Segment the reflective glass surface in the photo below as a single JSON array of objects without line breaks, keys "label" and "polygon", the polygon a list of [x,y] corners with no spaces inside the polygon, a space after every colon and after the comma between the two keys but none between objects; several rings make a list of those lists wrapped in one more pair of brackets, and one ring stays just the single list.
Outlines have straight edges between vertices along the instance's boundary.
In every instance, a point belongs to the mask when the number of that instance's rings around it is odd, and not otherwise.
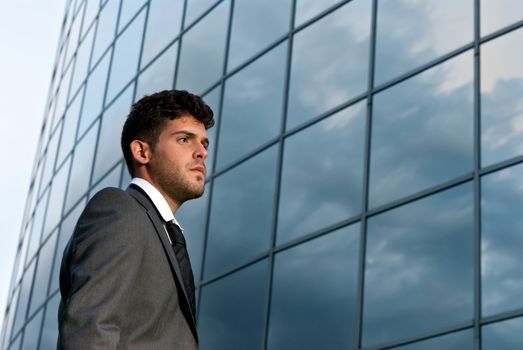
[{"label": "reflective glass surface", "polygon": [[56,244],[57,234],[56,230],[43,245],[39,253],[37,264],[36,273],[33,287],[30,310],[29,315],[30,315],[46,300],[51,272],[52,265]]},{"label": "reflective glass surface", "polygon": [[93,178],[93,182],[95,182],[119,161],[123,158],[120,140],[123,125],[129,112],[132,101],[133,91],[134,86],[132,83],[118,98],[103,114],[101,122],[101,129],[97,145],[96,158],[94,166]]},{"label": "reflective glass surface", "polygon": [[285,141],[278,223],[277,243],[282,243],[348,218],[359,213],[361,209],[362,179],[363,173],[363,154],[366,108],[365,102],[360,102],[290,137]]},{"label": "reflective glass surface", "polygon": [[413,336],[426,332],[433,331],[472,319],[473,315],[473,230],[473,206],[472,183],[462,185],[417,201],[370,218],[368,222],[363,323],[363,346],[369,346]]},{"label": "reflective glass surface", "polygon": [[46,153],[45,168],[44,167],[40,188],[40,194],[46,188],[54,172],[55,167],[56,157],[58,142],[60,138],[60,129],[56,130],[49,141]]},{"label": "reflective glass surface", "polygon": [[297,26],[317,15],[328,8],[335,4],[340,2],[340,0],[324,0],[320,1],[314,0],[297,0],[296,3],[295,26]]},{"label": "reflective glass surface", "polygon": [[98,18],[96,32],[91,63],[91,67],[96,63],[114,39],[116,27],[118,10],[120,1],[116,0],[109,0],[101,10]]},{"label": "reflective glass surface", "polygon": [[481,118],[482,141],[481,145],[483,166],[498,162],[513,157],[523,155],[523,101],[521,97],[523,93],[523,67],[521,63],[523,59],[523,29],[519,29],[495,40],[488,42],[481,46]]},{"label": "reflective glass surface", "polygon": [[96,193],[103,189],[107,187],[119,187],[121,175],[122,167],[122,162],[121,162],[115,167],[106,175],[94,186],[89,190],[89,199],[93,197]]},{"label": "reflective glass surface", "polygon": [[219,177],[214,181],[207,247],[205,265],[205,275],[210,276],[228,269],[259,253],[266,251],[269,247],[271,232],[276,170],[276,147],[272,147],[260,154]]},{"label": "reflective glass surface", "polygon": [[64,250],[72,234],[77,221],[83,210],[87,201],[83,200],[65,217],[60,227],[56,252],[54,260],[53,269],[50,287],[49,292],[51,293],[57,290],[59,285],[59,276],[60,266],[63,255]]},{"label": "reflective glass surface", "polygon": [[[370,28],[371,2],[363,0],[353,0],[338,10],[299,32],[294,36],[290,83],[287,128],[291,128],[344,102],[367,89],[368,59]],[[326,40],[326,38],[343,38],[343,40]]]},{"label": "reflective glass surface", "polygon": [[466,330],[464,331],[458,332],[426,340],[403,346],[391,348],[394,350],[470,350],[474,349],[474,335],[472,330]]},{"label": "reflective glass surface", "polygon": [[[291,0],[235,0],[234,5],[228,63],[229,70],[251,57],[287,32],[290,26],[290,20]],[[283,70],[284,64],[282,61],[281,65]]]},{"label": "reflective glass surface", "polygon": [[94,29],[91,29],[80,45],[77,53],[75,62],[74,71],[71,84],[70,91],[70,99],[74,95],[86,77],[88,70],[89,61],[91,53],[93,38]]},{"label": "reflective glass surface", "polygon": [[15,316],[13,330],[12,328],[13,335],[17,333],[25,322],[29,302],[30,294],[33,278],[35,267],[35,261],[34,259],[25,272],[21,283],[20,292],[18,302],[16,309],[16,314]]},{"label": "reflective glass surface", "polygon": [[14,319],[16,308],[17,303],[20,292],[20,288],[18,288],[14,293],[12,298],[10,302],[10,307],[9,312],[3,320],[5,333],[3,335],[4,338],[3,341],[4,344],[8,344],[11,338],[11,333],[14,321]]},{"label": "reflective glass surface", "polygon": [[481,16],[481,34],[485,35],[521,20],[523,20],[523,14],[521,11],[521,0],[481,0],[480,4],[481,4],[480,12]]},{"label": "reflective glass surface", "polygon": [[126,0],[121,3],[120,15],[118,29],[120,31],[126,26],[131,19],[138,11],[148,0]]},{"label": "reflective glass surface", "polygon": [[473,161],[473,70],[472,53],[468,52],[433,68],[376,95],[374,101],[374,110],[372,131],[370,175],[370,206],[375,207],[401,197],[406,196],[472,171]]},{"label": "reflective glass surface", "polygon": [[43,315],[43,308],[35,316],[27,325],[25,329],[22,348],[20,349],[37,349]]},{"label": "reflective glass surface", "polygon": [[281,121],[284,85],[284,80],[287,45],[283,43],[226,81],[219,139],[217,163],[218,168],[228,164],[246,154],[277,135],[281,128]]},{"label": "reflective glass surface", "polygon": [[175,43],[148,67],[142,72],[138,78],[136,93],[136,98],[137,100],[146,95],[149,95],[155,92],[173,88],[173,84],[175,67],[177,58],[178,44]]},{"label": "reflective glass surface", "polygon": [[189,30],[184,36],[181,49],[181,53],[178,71],[178,76],[176,84],[177,88],[191,91],[198,94],[203,93],[204,90],[217,81],[222,74],[224,58],[229,8],[229,1],[225,1],[220,4],[194,27]]},{"label": "reflective glass surface", "polygon": [[482,350],[518,350],[523,348],[523,318],[512,319],[487,325],[482,328]]},{"label": "reflective glass surface", "polygon": [[40,350],[53,349],[56,347],[58,336],[58,321],[57,317],[58,311],[58,307],[60,299],[60,295],[58,292],[47,304],[43,327],[42,332],[40,343]]},{"label": "reflective glass surface", "polygon": [[57,226],[61,218],[65,195],[66,186],[70,168],[68,160],[57,173],[53,179],[50,192],[50,197],[46,214],[46,217],[43,234],[44,240],[50,232]]},{"label": "reflective glass surface", "polygon": [[40,200],[37,206],[32,222],[32,230],[30,238],[26,260],[27,263],[31,259],[38,248],[40,242],[44,218],[47,206],[49,190],[48,192],[47,190]]},{"label": "reflective glass surface", "polygon": [[83,104],[78,135],[81,136],[99,114],[102,110],[104,100],[106,81],[108,72],[110,55],[106,54],[100,63],[91,74],[88,80],[85,94]]},{"label": "reflective glass surface", "polygon": [[151,0],[150,5],[142,57],[142,67],[144,66],[164,48],[179,35],[181,27],[181,19],[183,11],[184,0]]},{"label": "reflective glass surface", "polygon": [[482,178],[482,208],[482,219],[481,223],[482,233],[481,253],[482,257],[482,313],[486,316],[523,307],[523,257],[521,253],[521,247],[523,247],[523,218],[520,213],[523,206],[523,165],[519,165],[489,175]]},{"label": "reflective glass surface", "polygon": [[214,4],[218,1],[216,0],[187,0],[187,5],[185,23],[185,27],[191,24],[196,18],[200,16]]},{"label": "reflective glass surface", "polygon": [[357,282],[359,257],[359,234],[360,228],[358,224],[335,231],[275,255],[268,340],[268,349],[274,350],[307,349],[353,349],[355,332]]},{"label": "reflective glass surface", "polygon": [[221,85],[208,92],[203,98],[205,103],[210,106],[213,111],[213,117],[215,122],[215,126],[207,130],[207,136],[209,140],[208,152],[208,156],[206,160],[207,174],[210,174],[213,167],[213,164],[217,147],[216,136],[218,122],[220,110],[220,103]]},{"label": "reflective glass surface", "polygon": [[70,105],[64,117],[64,124],[61,136],[60,144],[58,150],[57,162],[57,166],[61,165],[65,158],[71,151],[73,147],[75,140],[81,103],[82,102],[83,88],[76,96]]},{"label": "reflective glass surface", "polygon": [[201,274],[203,252],[205,236],[205,226],[207,213],[208,199],[208,195],[211,189],[209,183],[207,183],[203,197],[185,202],[175,213],[176,218],[183,229],[183,233],[186,239],[188,253],[190,258],[192,268],[195,281],[199,281]]},{"label": "reflective glass surface", "polygon": [[267,261],[263,260],[257,263],[202,288],[198,322],[201,350],[258,349],[260,348],[263,334],[264,311],[267,277]]},{"label": "reflective glass surface", "polygon": [[141,47],[141,42],[143,31],[145,16],[145,9],[125,30],[116,41],[113,56],[106,100],[111,101],[137,73],[139,60],[139,55]]},{"label": "reflective glass surface", "polygon": [[68,95],[71,78],[73,69],[73,65],[70,65],[63,77],[60,87],[59,91],[57,93],[55,100],[54,118],[52,126],[53,130],[56,126],[62,117],[65,110],[68,99]]},{"label": "reflective glass surface", "polygon": [[83,19],[82,30],[82,36],[83,36],[91,25],[97,14],[99,10],[100,4],[100,0],[85,0],[86,4],[84,7],[85,7],[85,14]]},{"label": "reflective glass surface", "polygon": [[378,13],[375,74],[376,84],[380,84],[427,62],[473,41],[473,1],[435,0],[414,1],[406,0],[379,0]]},{"label": "reflective glass surface", "polygon": [[[69,182],[64,211],[68,211],[79,199],[82,196],[86,193],[90,182],[90,169],[92,169],[94,152],[95,148],[95,143],[98,131],[98,123],[96,123],[79,143],[74,150],[72,168]],[[86,176],[86,169],[89,169],[89,173]]]},{"label": "reflective glass surface", "polygon": [[71,25],[66,46],[66,51],[64,59],[67,66],[71,58],[76,51],[79,38],[81,24],[82,20],[82,16],[77,16],[73,21]]}]

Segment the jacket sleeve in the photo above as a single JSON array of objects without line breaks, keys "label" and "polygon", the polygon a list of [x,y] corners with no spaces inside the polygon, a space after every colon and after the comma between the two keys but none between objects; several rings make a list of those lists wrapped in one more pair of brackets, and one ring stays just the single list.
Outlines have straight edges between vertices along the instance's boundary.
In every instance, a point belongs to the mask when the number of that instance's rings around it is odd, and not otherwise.
[{"label": "jacket sleeve", "polygon": [[123,191],[116,189],[106,189],[97,194],[89,203],[80,217],[63,259],[61,273],[61,290],[63,302],[63,309],[59,317],[59,349],[116,349],[119,343],[121,326],[125,314],[131,306],[132,300],[129,296],[140,281],[140,264],[145,246],[146,233],[150,231],[150,223],[147,227],[148,218],[145,211],[140,209],[139,205]]}]

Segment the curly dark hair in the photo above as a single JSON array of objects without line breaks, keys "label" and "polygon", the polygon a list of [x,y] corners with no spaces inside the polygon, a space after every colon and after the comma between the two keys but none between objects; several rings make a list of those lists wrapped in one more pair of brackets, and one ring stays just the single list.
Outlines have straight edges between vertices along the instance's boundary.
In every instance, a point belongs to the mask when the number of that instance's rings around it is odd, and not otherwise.
[{"label": "curly dark hair", "polygon": [[206,129],[211,128],[214,124],[212,109],[198,96],[190,93],[184,90],[166,90],[143,97],[133,105],[129,114],[123,127],[121,138],[121,145],[126,164],[130,174],[134,177],[133,160],[130,148],[131,141],[138,139],[148,143],[153,150],[158,140],[159,136],[165,126],[166,122],[185,115],[190,115],[202,123]]}]

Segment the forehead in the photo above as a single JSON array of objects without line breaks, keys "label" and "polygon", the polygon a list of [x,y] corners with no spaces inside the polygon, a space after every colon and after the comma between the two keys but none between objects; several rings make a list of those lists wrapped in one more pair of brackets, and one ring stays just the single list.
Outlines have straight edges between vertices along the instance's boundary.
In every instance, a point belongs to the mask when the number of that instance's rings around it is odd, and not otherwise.
[{"label": "forehead", "polygon": [[206,130],[204,124],[192,116],[190,115],[184,115],[167,121],[164,128],[162,133],[166,132],[170,133],[180,131],[189,131],[197,135],[206,136]]}]

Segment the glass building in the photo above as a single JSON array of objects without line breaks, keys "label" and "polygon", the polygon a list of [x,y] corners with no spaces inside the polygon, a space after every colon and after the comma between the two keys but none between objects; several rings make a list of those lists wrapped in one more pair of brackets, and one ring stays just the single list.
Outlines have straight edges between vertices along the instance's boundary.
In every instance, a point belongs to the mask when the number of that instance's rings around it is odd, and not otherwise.
[{"label": "glass building", "polygon": [[126,187],[129,181],[119,147],[119,133],[131,103],[146,94],[175,87],[200,93],[216,112],[217,124],[210,130],[211,148],[206,193],[202,198],[185,204],[176,215],[186,231],[198,289],[198,323],[202,349],[443,349],[506,350],[523,348],[523,39],[523,2],[516,0],[68,0],[60,40],[5,312],[0,349],[54,349],[57,332],[58,274],[62,251],[87,200],[103,186]]}]

